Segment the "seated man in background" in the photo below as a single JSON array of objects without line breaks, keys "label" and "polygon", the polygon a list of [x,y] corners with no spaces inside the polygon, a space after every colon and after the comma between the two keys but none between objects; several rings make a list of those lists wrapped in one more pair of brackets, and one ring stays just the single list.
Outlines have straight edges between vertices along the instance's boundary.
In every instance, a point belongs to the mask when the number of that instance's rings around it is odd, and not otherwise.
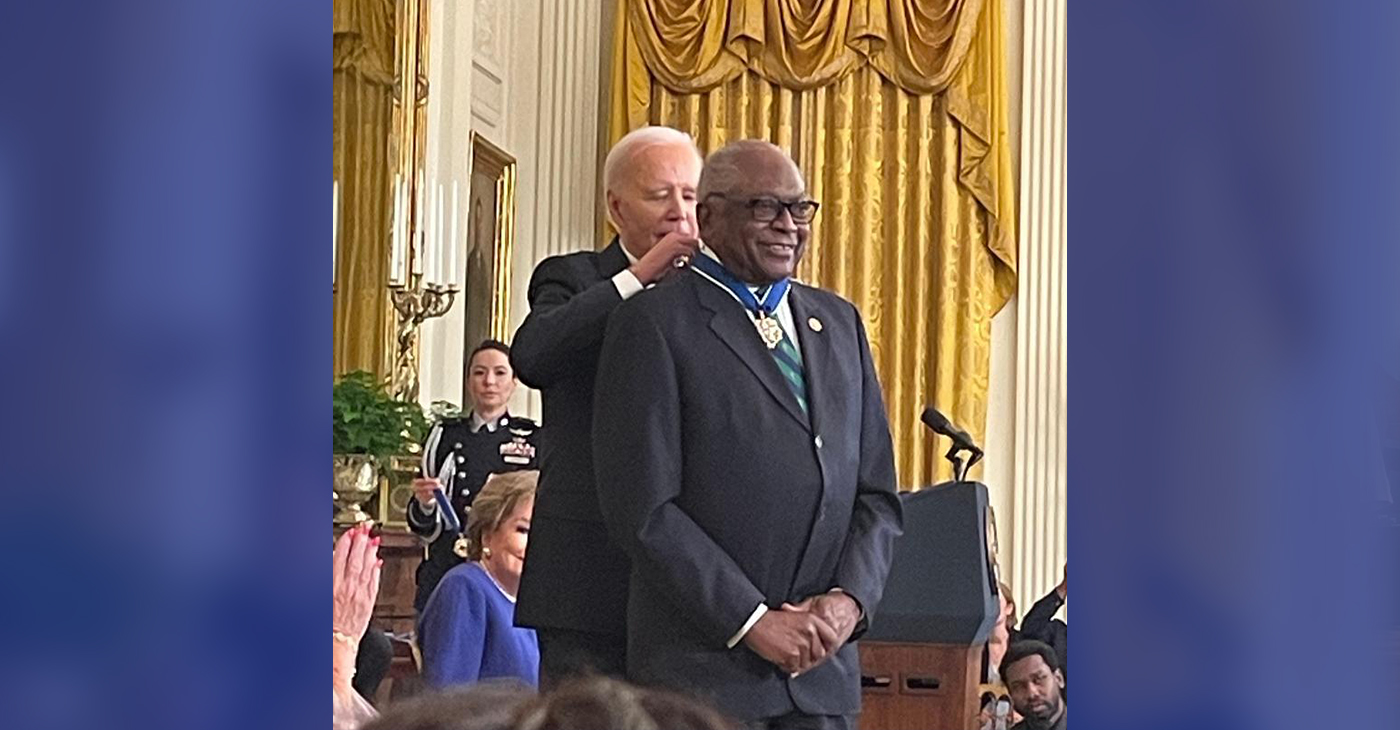
[{"label": "seated man in background", "polygon": [[1062,695],[1065,684],[1054,650],[1042,642],[1031,640],[1024,640],[1011,645],[1001,663],[1001,675],[1005,679],[1015,711],[1024,718],[1014,726],[1011,730],[1066,730],[1066,705]]},{"label": "seated man in background", "polygon": [[1020,632],[1020,638],[1038,640],[1052,647],[1056,653],[1060,672],[1067,677],[1067,623],[1053,617],[1066,602],[1067,564],[1061,582],[1048,594],[1034,604],[1023,620]]},{"label": "seated man in background", "polygon": [[440,581],[421,614],[418,635],[422,655],[424,680],[430,685],[438,688],[496,678],[511,678],[532,686],[538,683],[539,651],[534,631],[514,626],[514,608],[528,540],[538,474],[535,470],[492,475],[477,496],[466,527],[468,561],[450,570]]}]

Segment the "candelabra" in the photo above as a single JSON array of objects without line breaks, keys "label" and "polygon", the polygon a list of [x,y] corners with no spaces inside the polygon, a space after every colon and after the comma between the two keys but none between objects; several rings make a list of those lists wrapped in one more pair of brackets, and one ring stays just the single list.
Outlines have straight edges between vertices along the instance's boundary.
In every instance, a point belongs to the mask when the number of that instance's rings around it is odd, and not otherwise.
[{"label": "candelabra", "polygon": [[[418,359],[418,329],[426,320],[444,315],[451,309],[458,291],[457,252],[463,242],[458,238],[459,192],[457,181],[452,181],[450,216],[445,208],[445,187],[430,180],[426,185],[421,170],[417,186],[410,188],[409,181],[396,174],[393,185],[394,194],[390,221],[388,287],[392,304],[397,312],[396,345],[391,381],[392,395],[402,400],[417,401],[419,392]],[[339,181],[333,181],[333,292],[336,288],[340,207]]]},{"label": "candelabra", "polygon": [[398,314],[399,321],[396,331],[396,352],[391,385],[393,393],[400,400],[417,401],[419,392],[419,374],[417,344],[419,328],[426,320],[443,315],[451,309],[459,288],[454,284],[425,283],[421,275],[413,274],[408,277],[408,283],[396,283],[389,286],[392,303]]}]

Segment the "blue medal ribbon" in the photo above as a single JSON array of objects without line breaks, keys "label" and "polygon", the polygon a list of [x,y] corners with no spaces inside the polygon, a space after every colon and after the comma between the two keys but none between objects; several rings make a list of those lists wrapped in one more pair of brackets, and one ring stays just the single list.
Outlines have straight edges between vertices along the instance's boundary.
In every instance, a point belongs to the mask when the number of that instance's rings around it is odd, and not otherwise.
[{"label": "blue medal ribbon", "polygon": [[773,316],[775,310],[790,286],[790,279],[786,278],[779,280],[768,287],[762,300],[758,299],[749,287],[714,258],[702,253],[694,257],[691,267],[729,289],[750,312],[759,317]]},{"label": "blue medal ribbon", "polygon": [[448,530],[455,532],[461,532],[461,524],[445,491],[450,489],[455,475],[455,451],[448,454],[437,474],[433,474],[433,459],[441,440],[442,432],[442,424],[435,424],[424,446],[421,461],[421,472],[425,478],[437,478],[442,486],[434,490],[434,499],[438,507],[439,519],[444,522]]},{"label": "blue medal ribbon", "polygon": [[452,488],[456,472],[454,463],[456,455],[455,451],[449,453],[438,475],[438,480],[443,486],[434,490],[434,496],[439,508],[439,513],[444,521],[448,530],[454,533],[460,533],[462,529],[461,523],[446,492]]},{"label": "blue medal ribbon", "polygon": [[461,526],[449,499],[442,488],[436,488],[433,494],[438,507],[439,513],[446,524],[446,528],[453,533],[457,533],[461,531]]}]

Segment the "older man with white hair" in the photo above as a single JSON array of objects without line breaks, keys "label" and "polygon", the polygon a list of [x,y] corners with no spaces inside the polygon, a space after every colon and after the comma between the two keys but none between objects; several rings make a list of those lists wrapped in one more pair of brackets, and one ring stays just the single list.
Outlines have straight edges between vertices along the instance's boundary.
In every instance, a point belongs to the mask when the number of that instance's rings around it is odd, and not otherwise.
[{"label": "older man with white hair", "polygon": [[608,216],[620,234],[606,248],[546,258],[534,271],[529,288],[530,312],[514,337],[511,359],[519,380],[542,391],[544,433],[541,450],[541,474],[528,551],[515,614],[517,624],[535,628],[540,641],[540,687],[548,689],[569,676],[589,672],[620,676],[625,673],[625,623],[629,561],[608,537],[598,503],[592,460],[593,394],[599,354],[609,316],[618,305],[669,274],[697,251],[696,190],[702,165],[701,155],[689,135],[667,127],[645,127],[629,133],[612,148],[604,165],[604,179]]}]

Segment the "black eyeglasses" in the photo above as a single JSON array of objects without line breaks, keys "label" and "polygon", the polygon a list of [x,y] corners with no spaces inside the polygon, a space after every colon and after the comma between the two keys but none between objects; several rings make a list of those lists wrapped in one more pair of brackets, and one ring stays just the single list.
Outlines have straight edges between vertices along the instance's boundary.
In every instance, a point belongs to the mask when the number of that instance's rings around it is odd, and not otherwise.
[{"label": "black eyeglasses", "polygon": [[[777,219],[786,208],[794,223],[801,224],[808,224],[813,220],[820,206],[816,201],[808,200],[800,200],[789,202],[785,202],[769,197],[760,197],[747,200],[744,204],[748,207],[754,220],[758,222],[771,222]],[[727,196],[722,193],[710,193],[709,197],[718,197],[728,200]]]}]

